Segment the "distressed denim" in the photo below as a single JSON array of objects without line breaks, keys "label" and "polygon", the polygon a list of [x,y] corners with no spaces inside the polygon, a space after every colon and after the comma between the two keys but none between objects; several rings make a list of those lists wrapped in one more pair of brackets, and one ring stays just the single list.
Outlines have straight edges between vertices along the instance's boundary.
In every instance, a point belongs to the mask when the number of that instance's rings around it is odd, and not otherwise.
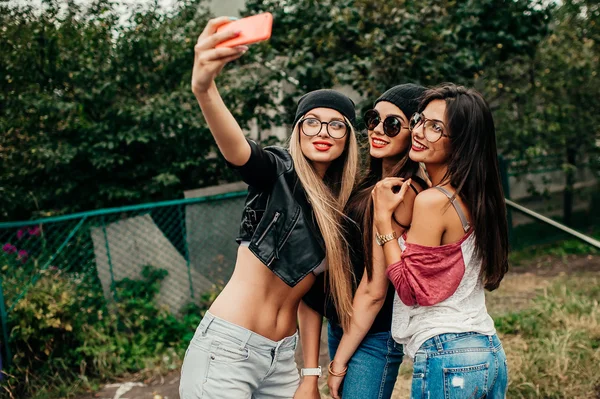
[{"label": "distressed denim", "polygon": [[491,336],[471,332],[469,333],[451,333],[438,335],[428,340],[420,347],[415,356],[411,394],[411,399],[501,399],[506,397],[508,378],[507,362],[504,350],[496,334]]}]

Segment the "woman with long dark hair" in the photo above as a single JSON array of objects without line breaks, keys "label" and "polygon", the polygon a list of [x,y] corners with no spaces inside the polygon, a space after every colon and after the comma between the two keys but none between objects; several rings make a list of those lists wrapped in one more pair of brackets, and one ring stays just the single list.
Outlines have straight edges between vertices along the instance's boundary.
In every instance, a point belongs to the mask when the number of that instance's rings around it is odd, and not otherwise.
[{"label": "woman with long dark hair", "polygon": [[427,91],[417,113],[411,119],[412,146],[409,155],[413,161],[424,163],[433,187],[422,192],[415,198],[412,224],[407,233],[398,239],[392,215],[408,191],[408,182],[394,178],[385,179],[378,183],[373,192],[376,231],[384,250],[388,276],[396,290],[392,326],[392,335],[414,362],[411,398],[504,398],[507,386],[507,367],[505,354],[485,305],[484,289],[496,290],[508,268],[508,242],[506,208],[499,175],[494,122],[488,105],[481,95],[474,90],[451,84],[447,84]]},{"label": "woman with long dark hair", "polygon": [[[384,177],[391,176],[407,179],[412,178],[414,182],[404,201],[393,211],[394,227],[401,232],[411,224],[412,212],[412,203],[417,193],[426,187],[426,183],[419,177],[419,164],[408,157],[410,146],[409,117],[417,110],[419,99],[426,88],[413,84],[402,84],[389,89],[375,101],[374,108],[366,112],[364,119],[367,128],[369,143],[369,164],[368,171],[351,195],[345,210],[345,240],[349,243],[355,291],[352,301],[353,305],[352,317],[346,326],[342,323],[331,298],[331,289],[324,278],[318,279],[303,300],[299,311],[300,329],[305,366],[318,367],[319,341],[323,315],[329,320],[328,343],[331,361],[328,382],[332,398],[357,399],[374,398],[383,399],[391,396],[403,355],[401,345],[395,344],[390,333],[394,290],[386,276],[382,249],[374,242],[373,225],[373,208],[371,194],[376,183]],[[305,376],[296,398],[315,398],[319,397],[316,377]]]}]

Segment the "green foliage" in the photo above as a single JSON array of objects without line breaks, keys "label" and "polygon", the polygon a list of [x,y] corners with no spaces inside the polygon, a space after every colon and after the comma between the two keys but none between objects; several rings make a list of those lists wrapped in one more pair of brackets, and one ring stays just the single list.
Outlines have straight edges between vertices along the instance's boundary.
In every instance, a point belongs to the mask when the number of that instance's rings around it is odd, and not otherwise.
[{"label": "green foliage", "polygon": [[265,52],[265,58],[280,60],[282,69],[299,80],[301,85],[300,91],[332,86],[338,84],[352,86],[365,100],[365,107],[380,93],[393,85],[409,81],[417,82],[428,86],[447,81],[471,85],[477,84],[488,91],[487,81],[477,80],[481,76],[505,74],[534,53],[538,42],[545,36],[548,28],[550,8],[540,1],[530,0],[499,2],[491,0],[469,1],[382,1],[352,0],[319,2],[308,0],[291,3],[285,0],[249,0],[247,4],[247,13],[253,13],[265,10],[275,13],[275,34]]},{"label": "green foliage", "polygon": [[[228,181],[234,177],[215,154],[216,147],[189,88],[194,41],[209,17],[205,0],[179,0],[169,12],[156,6],[134,8],[126,21],[121,20],[111,0],[96,0],[87,8],[70,1],[44,0],[41,13],[28,5],[0,5],[0,22],[2,33],[0,68],[0,167],[0,214],[11,219],[178,197],[182,190]],[[339,85],[352,88],[362,100],[358,107],[364,110],[380,92],[395,84],[411,81],[431,86],[449,80],[481,89],[495,111],[501,151],[506,155],[523,158],[526,165],[534,156],[556,154],[552,166],[564,169],[569,177],[578,165],[600,166],[597,142],[599,121],[595,105],[599,93],[600,6],[593,1],[569,0],[558,4],[541,0],[395,1],[350,0],[330,1],[247,0],[245,14],[268,10],[276,16],[272,40],[258,45],[219,78],[221,92],[242,127],[257,126],[259,131],[291,121],[297,96],[308,90]],[[283,82],[287,75],[301,82],[298,87]]]},{"label": "green foliage", "polygon": [[[134,9],[128,21],[121,21],[112,0],[96,0],[85,9],[71,1],[45,0],[41,12],[28,5],[12,6],[0,5],[0,24],[2,32],[0,67],[0,167],[0,216],[14,219],[29,218],[33,212],[44,215],[179,197],[183,190],[217,183],[232,177],[220,158],[212,156],[216,147],[189,87],[194,43],[209,17],[204,0],[180,0],[171,13],[154,6]],[[248,79],[231,86],[227,72],[220,80],[222,94],[242,126],[269,107],[267,88],[260,79],[251,79],[256,67],[246,66]]]},{"label": "green foliage", "polygon": [[[43,392],[56,392],[57,387],[73,386],[77,381],[85,389],[95,379],[104,379],[147,368],[160,367],[173,369],[179,366],[184,351],[211,298],[207,293],[199,305],[190,304],[176,317],[155,301],[161,282],[167,275],[166,271],[145,266],[140,280],[125,279],[115,283],[114,291],[117,299],[114,303],[106,303],[99,281],[88,275],[64,272],[57,269],[51,269],[41,272],[41,277],[9,315],[10,336],[9,344],[13,354],[13,365],[7,372],[6,389],[16,396],[29,396]],[[17,279],[4,276],[3,287],[15,286],[22,290],[23,284]]]}]

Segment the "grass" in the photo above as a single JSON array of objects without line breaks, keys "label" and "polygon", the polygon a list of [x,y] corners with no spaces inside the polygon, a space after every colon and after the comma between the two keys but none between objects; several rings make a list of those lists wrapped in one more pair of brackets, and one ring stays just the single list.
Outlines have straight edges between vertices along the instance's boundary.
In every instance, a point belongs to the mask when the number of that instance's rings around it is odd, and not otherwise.
[{"label": "grass", "polygon": [[509,397],[514,398],[600,398],[600,277],[596,273],[558,278],[533,299],[532,307],[495,317],[497,329],[502,338],[507,354],[510,370]]}]

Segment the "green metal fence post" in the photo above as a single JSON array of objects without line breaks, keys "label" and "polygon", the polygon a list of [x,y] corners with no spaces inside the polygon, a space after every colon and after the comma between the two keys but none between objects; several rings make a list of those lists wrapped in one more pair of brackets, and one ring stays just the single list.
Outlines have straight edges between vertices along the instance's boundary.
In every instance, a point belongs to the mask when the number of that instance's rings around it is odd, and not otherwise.
[{"label": "green metal fence post", "polygon": [[[509,164],[508,160],[501,155],[499,155],[498,158],[499,163],[500,175],[504,193],[505,199],[510,199],[510,191],[509,174],[508,170],[509,168]],[[512,248],[514,241],[514,236],[512,216],[512,210],[507,206],[507,214],[508,234],[509,244]]]},{"label": "green metal fence post", "polygon": [[180,220],[181,224],[181,227],[183,234],[185,252],[185,256],[187,268],[190,292],[191,298],[194,298],[194,293],[192,277],[190,267],[190,260],[188,243],[185,217],[185,213],[183,211],[183,207],[186,205],[179,205],[178,207]]},{"label": "green metal fence post", "polygon": [[5,302],[3,292],[3,282],[0,276],[0,313],[4,344],[4,353],[6,357],[6,360],[3,366],[5,369],[10,367],[12,359],[12,355],[10,349],[9,341],[8,326],[7,313],[5,307]]},{"label": "green metal fence post", "polygon": [[110,250],[109,242],[107,236],[105,221],[105,217],[103,215],[101,219],[102,223],[102,228],[105,244],[105,246],[109,268],[110,278],[111,278],[110,289],[114,299],[116,300],[115,282],[114,277],[112,260]]}]

